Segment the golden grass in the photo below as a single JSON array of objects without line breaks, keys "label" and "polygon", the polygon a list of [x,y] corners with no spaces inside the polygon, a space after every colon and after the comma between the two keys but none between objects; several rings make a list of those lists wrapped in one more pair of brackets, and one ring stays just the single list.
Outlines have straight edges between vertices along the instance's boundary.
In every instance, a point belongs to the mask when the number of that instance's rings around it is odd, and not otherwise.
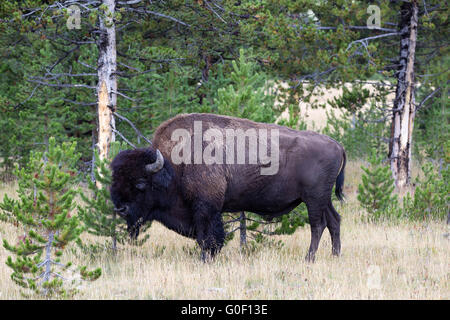
[{"label": "golden grass", "polygon": [[[310,232],[308,227],[301,228],[290,236],[277,236],[273,238],[283,240],[284,247],[264,246],[249,254],[242,253],[239,248],[238,237],[231,241],[212,262],[204,263],[200,261],[196,243],[177,234],[154,222],[150,230],[151,239],[142,247],[123,246],[115,257],[105,251],[94,256],[68,250],[64,258],[72,260],[76,264],[102,268],[103,274],[99,280],[84,284],[75,299],[450,299],[449,267],[450,257],[450,242],[444,235],[448,230],[444,222],[415,223],[403,221],[396,223],[383,222],[376,224],[366,223],[356,201],[356,187],[360,178],[360,162],[349,162],[346,173],[346,203],[335,205],[342,216],[342,254],[340,258],[331,257],[331,243],[329,235],[325,230],[314,264],[306,263],[304,257],[309,245]],[[11,270],[3,263],[9,254],[2,246],[0,250],[0,299],[21,299],[20,288],[10,280]],[[0,237],[15,242],[18,230],[8,224],[0,223]],[[5,193],[13,194],[14,184],[0,188],[0,200]],[[84,239],[95,240],[94,236],[84,235]],[[381,278],[377,284],[377,272]]]}]

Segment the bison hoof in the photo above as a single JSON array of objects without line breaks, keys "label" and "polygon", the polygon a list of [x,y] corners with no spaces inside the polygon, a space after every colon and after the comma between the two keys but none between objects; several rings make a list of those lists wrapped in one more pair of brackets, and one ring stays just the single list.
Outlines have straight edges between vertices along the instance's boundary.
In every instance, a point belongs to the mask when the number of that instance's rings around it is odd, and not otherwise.
[{"label": "bison hoof", "polygon": [[213,261],[214,257],[211,253],[206,251],[202,251],[201,256],[201,258],[202,262],[207,263]]},{"label": "bison hoof", "polygon": [[305,261],[309,263],[314,263],[315,261],[315,254],[308,253],[305,258]]}]

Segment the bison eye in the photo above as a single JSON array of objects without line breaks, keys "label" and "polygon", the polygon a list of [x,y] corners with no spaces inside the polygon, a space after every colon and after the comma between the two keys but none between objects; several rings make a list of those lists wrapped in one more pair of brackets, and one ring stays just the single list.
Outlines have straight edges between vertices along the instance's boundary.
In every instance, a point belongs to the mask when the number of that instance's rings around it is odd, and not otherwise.
[{"label": "bison eye", "polygon": [[136,184],[136,187],[137,189],[143,191],[141,190],[145,190],[146,186],[146,183],[144,182],[140,182]]}]

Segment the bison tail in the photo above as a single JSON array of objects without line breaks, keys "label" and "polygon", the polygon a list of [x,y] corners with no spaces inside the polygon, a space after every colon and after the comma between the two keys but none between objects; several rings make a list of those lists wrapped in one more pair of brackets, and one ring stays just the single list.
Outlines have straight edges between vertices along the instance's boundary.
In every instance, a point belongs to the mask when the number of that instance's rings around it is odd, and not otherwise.
[{"label": "bison tail", "polygon": [[344,200],[343,189],[345,174],[344,174],[346,162],[346,155],[344,150],[342,164],[340,171],[336,179],[336,183],[335,192],[336,197],[341,201],[343,201]]}]

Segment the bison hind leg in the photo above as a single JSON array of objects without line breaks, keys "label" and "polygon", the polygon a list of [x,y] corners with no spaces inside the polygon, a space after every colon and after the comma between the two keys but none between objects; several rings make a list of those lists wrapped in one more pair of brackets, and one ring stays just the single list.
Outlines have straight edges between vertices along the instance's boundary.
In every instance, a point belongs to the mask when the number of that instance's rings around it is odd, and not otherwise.
[{"label": "bison hind leg", "polygon": [[340,222],[341,218],[339,214],[333,206],[330,199],[330,202],[327,208],[327,214],[326,218],[327,222],[327,227],[330,233],[331,238],[332,242],[332,254],[336,256],[340,255],[341,248],[340,233]]},{"label": "bison hind leg", "polygon": [[326,216],[326,212],[327,208],[319,201],[313,201],[311,202],[307,202],[308,214],[309,221],[311,230],[311,240],[309,249],[305,259],[308,262],[314,262],[316,252],[318,248],[320,240],[324,230],[327,225]]}]

